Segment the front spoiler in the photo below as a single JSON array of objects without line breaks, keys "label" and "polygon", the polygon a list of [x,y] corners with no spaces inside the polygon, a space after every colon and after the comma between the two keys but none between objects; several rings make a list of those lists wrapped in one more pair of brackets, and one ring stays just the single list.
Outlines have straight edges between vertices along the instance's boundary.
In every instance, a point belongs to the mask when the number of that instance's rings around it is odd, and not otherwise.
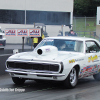
[{"label": "front spoiler", "polygon": [[38,73],[29,71],[25,71],[13,70],[9,69],[11,70],[8,69],[6,70],[5,71],[9,73],[19,74],[23,74],[24,76],[24,74],[29,75],[35,75],[39,76],[37,75],[44,76],[48,76],[55,77],[53,76],[60,77],[65,76],[65,74],[53,73]]}]

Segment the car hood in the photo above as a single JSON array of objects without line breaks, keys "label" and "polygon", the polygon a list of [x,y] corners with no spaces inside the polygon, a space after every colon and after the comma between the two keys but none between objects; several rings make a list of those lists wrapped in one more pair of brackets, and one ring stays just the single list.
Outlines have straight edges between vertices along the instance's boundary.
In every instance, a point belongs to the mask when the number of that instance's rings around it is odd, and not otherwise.
[{"label": "car hood", "polygon": [[[29,60],[30,61],[35,60],[39,61],[37,60],[42,61],[40,60],[47,61],[63,61],[65,59],[69,59],[75,57],[73,56],[77,56],[77,53],[79,56],[79,53],[70,52],[62,51],[58,51],[57,48],[56,48],[53,46],[50,47],[49,45],[50,49],[50,51],[46,45],[46,49],[45,48],[45,47],[41,49],[40,47],[38,50],[30,52],[27,52],[15,54],[9,57],[8,60]],[[42,50],[48,50],[45,52]],[[42,55],[41,53],[42,52]]]},{"label": "car hood", "polygon": [[60,51],[59,50],[58,54],[52,55],[43,55],[45,56],[41,55],[37,55],[36,53],[32,52],[28,52],[15,54],[9,57],[8,60],[33,60],[31,59],[35,60],[39,60],[52,61],[61,61],[65,59],[74,58],[72,57],[77,56],[77,52],[76,54],[69,52],[71,53]]}]

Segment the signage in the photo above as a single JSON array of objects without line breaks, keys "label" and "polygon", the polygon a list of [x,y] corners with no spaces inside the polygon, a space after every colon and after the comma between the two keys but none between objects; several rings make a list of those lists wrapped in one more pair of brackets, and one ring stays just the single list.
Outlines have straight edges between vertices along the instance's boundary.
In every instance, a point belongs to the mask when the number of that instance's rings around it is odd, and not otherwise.
[{"label": "signage", "polygon": [[41,35],[41,29],[29,29],[29,36],[32,37],[40,37]]},{"label": "signage", "polygon": [[34,28],[32,29],[6,29],[5,31],[5,35],[8,36],[15,36],[28,37],[26,36],[33,37],[41,37],[41,28]]},{"label": "signage", "polygon": [[92,60],[92,62],[98,59],[98,56],[96,55],[94,56],[92,56],[88,57],[88,62],[91,62]]},{"label": "signage", "polygon": [[17,32],[17,36],[28,36],[28,30],[26,29],[18,29]]},{"label": "signage", "polygon": [[16,36],[16,30],[15,29],[11,29],[9,30],[5,30],[5,36]]}]

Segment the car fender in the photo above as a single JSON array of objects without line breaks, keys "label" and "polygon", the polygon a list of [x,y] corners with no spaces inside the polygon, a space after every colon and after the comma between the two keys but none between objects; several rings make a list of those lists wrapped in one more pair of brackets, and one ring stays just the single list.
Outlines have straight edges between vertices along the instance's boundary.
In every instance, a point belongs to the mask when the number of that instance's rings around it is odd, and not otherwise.
[{"label": "car fender", "polygon": [[[68,63],[70,62],[63,61],[63,74],[64,72],[66,79],[69,74],[72,68],[76,66],[79,66],[79,70],[80,72],[80,64],[78,62],[72,63]],[[79,72],[77,73],[79,74]]]}]

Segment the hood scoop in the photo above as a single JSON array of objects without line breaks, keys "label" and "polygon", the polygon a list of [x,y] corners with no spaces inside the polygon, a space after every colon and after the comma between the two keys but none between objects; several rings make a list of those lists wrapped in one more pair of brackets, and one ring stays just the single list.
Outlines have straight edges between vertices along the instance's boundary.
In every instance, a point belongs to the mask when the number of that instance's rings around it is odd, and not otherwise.
[{"label": "hood scoop", "polygon": [[50,55],[54,55],[58,53],[58,51],[57,47],[48,45],[44,46],[43,46],[39,48],[38,47],[37,54],[43,56]]}]

